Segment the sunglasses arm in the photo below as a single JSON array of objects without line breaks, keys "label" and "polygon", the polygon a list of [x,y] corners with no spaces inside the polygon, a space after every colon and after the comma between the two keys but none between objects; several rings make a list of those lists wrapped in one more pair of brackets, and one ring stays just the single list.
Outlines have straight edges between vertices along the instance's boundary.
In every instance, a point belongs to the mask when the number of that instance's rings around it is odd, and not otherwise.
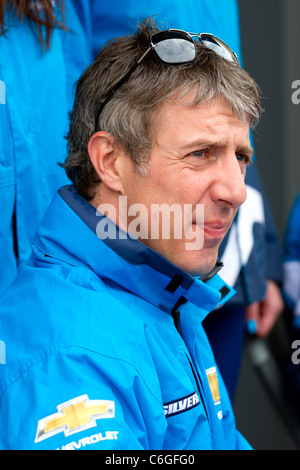
[{"label": "sunglasses arm", "polygon": [[97,132],[99,118],[105,106],[110,100],[119,88],[126,82],[129,77],[134,71],[146,56],[152,49],[153,47],[151,44],[148,49],[145,52],[135,63],[121,80],[118,82],[116,84],[109,92],[106,98],[102,104],[101,105],[97,114],[95,122],[95,132]]}]

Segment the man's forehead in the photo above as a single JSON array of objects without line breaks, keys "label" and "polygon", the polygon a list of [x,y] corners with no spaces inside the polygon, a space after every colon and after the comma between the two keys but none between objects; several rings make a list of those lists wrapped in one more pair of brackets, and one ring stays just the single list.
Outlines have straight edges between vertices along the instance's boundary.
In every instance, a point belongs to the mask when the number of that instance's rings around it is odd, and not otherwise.
[{"label": "man's forehead", "polygon": [[[190,125],[200,123],[202,122],[208,125],[212,121],[214,125],[223,124],[222,118],[227,117],[228,119],[232,119],[232,124],[240,124],[241,128],[250,128],[250,121],[249,117],[246,113],[243,119],[238,117],[232,106],[223,96],[219,95],[211,100],[197,102],[193,101],[194,95],[190,93],[180,98],[176,95],[160,103],[157,109],[156,117],[162,122],[175,119],[179,122],[185,122],[187,118]],[[198,121],[200,117],[202,121]]]},{"label": "man's forehead", "polygon": [[187,98],[174,102],[165,102],[162,107],[161,112],[156,123],[157,135],[157,143],[167,134],[170,134],[179,147],[183,150],[188,150],[198,146],[205,147],[222,147],[233,146],[246,153],[252,155],[253,151],[250,142],[250,124],[248,118],[242,120],[238,118],[226,100],[218,97],[210,102],[204,102],[191,106],[190,102]]}]

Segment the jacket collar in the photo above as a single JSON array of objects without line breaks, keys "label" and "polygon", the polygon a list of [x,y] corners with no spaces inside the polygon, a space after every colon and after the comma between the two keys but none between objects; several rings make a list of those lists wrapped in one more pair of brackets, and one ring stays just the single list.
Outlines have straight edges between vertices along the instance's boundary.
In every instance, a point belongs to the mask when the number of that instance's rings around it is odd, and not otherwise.
[{"label": "jacket collar", "polygon": [[[98,213],[95,208],[79,195],[74,185],[64,186],[59,190],[42,223],[33,242],[34,250],[34,257],[44,257],[44,261],[51,262],[55,259],[73,266],[90,267],[101,279],[108,279],[163,310],[170,313],[177,303],[189,301],[204,309],[207,313],[225,302],[235,293],[216,273],[222,265],[217,265],[211,275],[202,280],[195,278],[171,263],[161,255],[120,229],[109,219],[102,214]],[[97,236],[97,225],[104,217],[109,230],[115,230],[117,235],[115,239],[109,238],[101,241]]]}]

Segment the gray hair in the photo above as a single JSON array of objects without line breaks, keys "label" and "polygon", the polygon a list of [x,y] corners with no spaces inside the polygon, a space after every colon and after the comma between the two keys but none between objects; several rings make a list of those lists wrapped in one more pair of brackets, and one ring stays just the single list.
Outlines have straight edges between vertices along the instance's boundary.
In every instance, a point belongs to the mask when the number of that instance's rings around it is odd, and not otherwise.
[{"label": "gray hair", "polygon": [[[196,41],[197,54],[194,61],[178,65],[170,65],[161,61],[152,50],[128,80],[123,84],[104,108],[97,124],[98,128],[111,134],[131,158],[137,173],[145,174],[149,160],[149,155],[155,141],[157,120],[162,103],[169,99],[178,100],[190,92],[194,92],[194,99],[191,105],[196,105],[202,102],[208,102],[220,95],[224,97],[240,120],[248,119],[252,128],[258,123],[261,112],[261,98],[258,86],[245,70],[233,63],[220,57],[214,52]],[[68,155],[63,166],[83,197],[90,199],[94,197],[96,188],[100,180],[93,167],[88,154],[88,143],[95,131],[95,123],[98,110],[110,90],[141,56],[149,46],[149,37],[159,30],[153,18],[148,18],[139,27],[135,34],[121,37],[108,42],[101,50],[93,63],[83,74],[77,82],[75,99],[68,139]]]}]

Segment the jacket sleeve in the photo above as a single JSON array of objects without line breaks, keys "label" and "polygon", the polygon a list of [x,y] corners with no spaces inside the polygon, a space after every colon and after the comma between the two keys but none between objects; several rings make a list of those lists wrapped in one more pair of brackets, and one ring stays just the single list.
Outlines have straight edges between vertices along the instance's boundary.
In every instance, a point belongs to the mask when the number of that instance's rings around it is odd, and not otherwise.
[{"label": "jacket sleeve", "polygon": [[7,85],[4,80],[2,69],[0,64],[0,154],[0,199],[2,204],[0,219],[0,237],[1,241],[0,246],[1,272],[0,279],[0,292],[5,290],[15,277],[17,272],[17,261],[14,250],[14,237],[13,216],[16,197],[16,191],[15,170],[12,157],[13,153],[13,146],[12,137],[10,129],[11,125],[11,121],[7,105]]},{"label": "jacket sleeve", "polygon": [[[107,450],[130,449],[138,450],[159,447],[162,443],[159,436],[164,433],[165,423],[162,406],[144,385],[143,381],[131,365],[124,363],[115,364],[115,360],[81,348],[68,347],[37,361],[5,390],[0,401],[0,449],[7,450],[91,450],[96,449]],[[146,430],[150,428],[150,421],[158,423],[156,429],[151,428],[151,434]]]}]

